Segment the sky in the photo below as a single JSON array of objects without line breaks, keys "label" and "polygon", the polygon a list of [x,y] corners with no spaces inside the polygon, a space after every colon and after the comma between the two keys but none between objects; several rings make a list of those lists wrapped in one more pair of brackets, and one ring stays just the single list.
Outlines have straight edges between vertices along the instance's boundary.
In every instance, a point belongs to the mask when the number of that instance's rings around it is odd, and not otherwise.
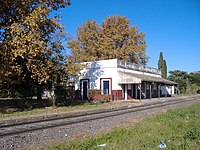
[{"label": "sky", "polygon": [[167,63],[168,71],[173,70],[178,70],[190,72],[196,71],[200,70],[200,0],[71,0],[71,5],[64,9],[59,10],[62,18],[61,23],[66,27],[65,31],[74,36],[76,36],[76,32],[79,26],[80,26],[88,20],[95,20],[99,24],[109,16],[114,15],[120,15],[125,17],[130,20],[131,26],[137,26],[139,29],[139,31],[145,33],[145,37],[147,45],[146,54],[150,57],[149,61],[147,65],[151,67],[157,68],[157,65],[159,57],[159,53],[163,51],[163,56]]}]

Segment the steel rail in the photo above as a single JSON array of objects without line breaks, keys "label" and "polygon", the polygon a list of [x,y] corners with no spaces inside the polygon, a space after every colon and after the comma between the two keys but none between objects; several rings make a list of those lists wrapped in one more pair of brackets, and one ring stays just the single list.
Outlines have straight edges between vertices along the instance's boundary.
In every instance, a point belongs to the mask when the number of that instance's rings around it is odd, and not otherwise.
[{"label": "steel rail", "polygon": [[[139,112],[141,111],[148,110],[161,107],[173,105],[175,104],[188,102],[193,101],[199,101],[199,97],[193,97],[195,98],[185,99],[179,99],[172,101],[166,101],[161,103],[157,103],[152,105],[143,105],[139,107],[135,107],[121,108],[116,110],[112,110],[102,113],[104,112],[90,114],[84,115],[79,115],[75,117],[71,117],[71,119],[75,119],[75,120],[65,122],[49,124],[43,125],[38,127],[36,126],[30,126],[32,127],[30,128],[22,128],[22,130],[13,131],[2,133],[0,133],[0,137],[9,136],[19,134],[36,131],[47,129],[55,127],[63,126],[67,125],[71,125],[84,122],[101,119],[117,116],[135,112]],[[84,116],[89,116],[89,118],[84,118],[76,119],[78,117],[86,117]],[[1,130],[5,130],[6,127],[2,128],[1,126]],[[14,126],[23,126],[18,124]],[[44,123],[50,121],[43,121],[43,124]],[[97,115],[98,116],[93,116],[93,115]],[[22,125],[26,125],[28,124],[24,124]],[[38,122],[41,123],[42,123],[42,122]],[[65,117],[64,119],[66,119]],[[58,120],[60,120],[59,118]],[[29,124],[31,125],[31,123]],[[10,125],[9,127],[11,127]],[[105,115],[102,115],[103,114]]]},{"label": "steel rail", "polygon": [[[7,123],[5,124],[1,123],[0,125],[0,129],[3,128],[8,127],[12,127],[16,126],[29,124],[36,123],[45,122],[46,120],[46,122],[50,121],[59,120],[77,117],[87,116],[97,114],[101,114],[109,112],[119,111],[123,110],[127,109],[126,110],[135,108],[139,108],[149,106],[156,104],[161,104],[172,101],[174,102],[175,101],[179,101],[180,103],[180,100],[184,100],[186,98],[177,98],[179,99],[175,99],[162,102],[152,103],[138,106],[134,106],[128,107],[127,106],[123,107],[105,109],[99,109],[94,111],[82,112],[78,114],[65,114],[60,116],[56,115],[52,117],[44,116],[44,118],[40,118],[39,120],[35,120],[31,121],[31,120],[26,121],[22,121],[13,123]],[[193,97],[188,97],[191,98],[195,98]]]}]

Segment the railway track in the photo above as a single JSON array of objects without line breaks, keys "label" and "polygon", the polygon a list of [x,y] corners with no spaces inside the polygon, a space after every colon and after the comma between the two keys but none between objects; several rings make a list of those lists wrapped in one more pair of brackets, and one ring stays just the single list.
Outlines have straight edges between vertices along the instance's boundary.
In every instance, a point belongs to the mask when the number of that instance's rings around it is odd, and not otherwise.
[{"label": "railway track", "polygon": [[149,110],[159,108],[171,106],[175,105],[200,101],[200,96],[195,96],[197,97],[178,98],[162,102],[152,104],[137,106],[121,108],[113,109],[102,110],[95,112],[89,112],[75,115],[65,116],[54,118],[25,122],[17,123],[0,125],[0,138],[8,136],[16,135],[20,134],[25,133],[42,130],[61,126],[71,125],[84,122],[112,117],[113,117],[130,113],[137,112],[139,113],[145,110]]}]

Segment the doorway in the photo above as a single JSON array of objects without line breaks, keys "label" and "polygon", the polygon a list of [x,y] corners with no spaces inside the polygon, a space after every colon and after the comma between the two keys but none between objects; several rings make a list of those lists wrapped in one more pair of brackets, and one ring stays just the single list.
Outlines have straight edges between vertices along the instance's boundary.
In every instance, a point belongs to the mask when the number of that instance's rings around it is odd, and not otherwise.
[{"label": "doorway", "polygon": [[89,79],[82,79],[81,82],[81,92],[82,98],[83,100],[87,100],[88,99],[88,95],[89,83]]}]

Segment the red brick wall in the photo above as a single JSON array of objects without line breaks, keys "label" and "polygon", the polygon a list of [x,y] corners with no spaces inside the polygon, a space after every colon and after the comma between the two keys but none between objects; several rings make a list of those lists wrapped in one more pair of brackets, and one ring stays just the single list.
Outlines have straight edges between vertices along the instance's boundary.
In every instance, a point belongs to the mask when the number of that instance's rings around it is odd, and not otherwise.
[{"label": "red brick wall", "polygon": [[[120,90],[112,90],[112,94],[108,96],[110,97],[109,98],[111,101],[114,97],[114,101],[119,100],[124,100],[123,93],[122,92],[124,91]],[[95,95],[94,93],[91,99],[92,100],[101,99],[105,96],[100,93],[99,94],[95,93]],[[128,90],[127,93],[127,97],[128,99],[132,99],[131,94],[131,90]]]},{"label": "red brick wall", "polygon": [[[124,100],[123,94],[122,92],[124,91],[120,90],[112,90],[111,95],[109,95],[109,99],[111,102],[114,97],[114,101],[119,100]],[[90,100],[100,100],[106,97],[104,96],[106,95],[102,95],[100,90],[95,90],[95,92],[89,95],[92,95],[90,96]],[[74,97],[78,100],[81,99],[81,92],[80,90],[76,90],[76,94],[75,94],[76,96]],[[127,93],[127,97],[128,99],[132,99],[131,94],[131,90],[128,90]]]},{"label": "red brick wall", "polygon": [[112,94],[114,95],[114,100],[124,100],[123,93],[122,95],[122,90],[112,90]]},{"label": "red brick wall", "polygon": [[[90,98],[88,99],[93,100],[103,100],[107,98],[107,95],[103,95],[101,94],[101,90],[94,90],[90,92],[93,92],[91,93],[90,94]],[[112,98],[112,95],[110,95],[112,94],[108,95],[108,98],[111,102]]]}]

